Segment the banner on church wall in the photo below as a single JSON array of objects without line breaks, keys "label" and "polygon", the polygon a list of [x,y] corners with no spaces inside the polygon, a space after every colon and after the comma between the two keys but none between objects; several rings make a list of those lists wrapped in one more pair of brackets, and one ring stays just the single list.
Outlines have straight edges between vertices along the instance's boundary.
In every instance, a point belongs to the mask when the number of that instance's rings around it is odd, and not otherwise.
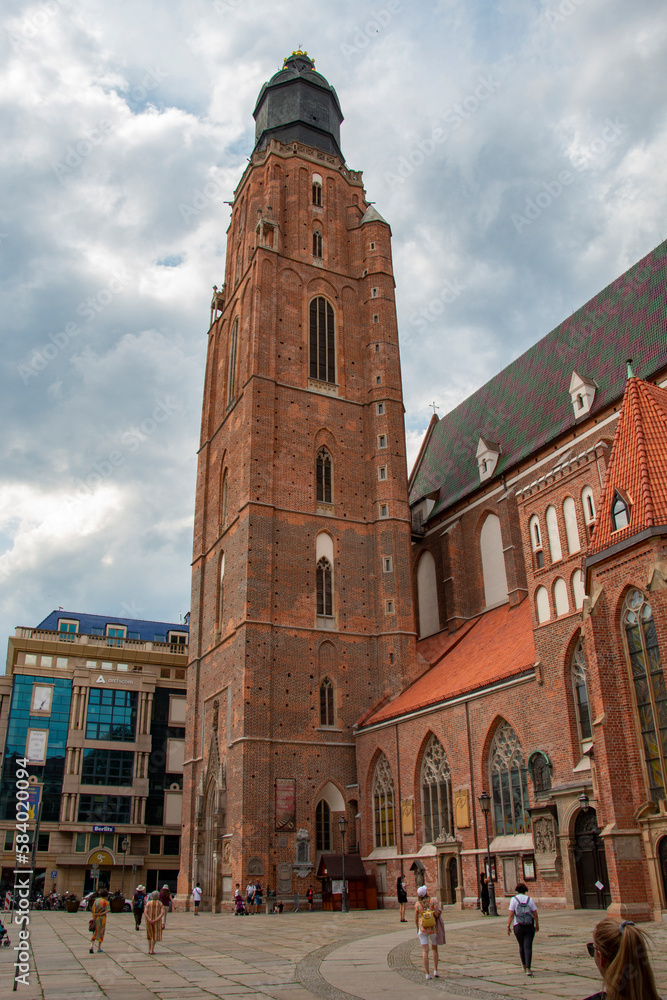
[{"label": "banner on church wall", "polygon": [[276,782],[275,797],[276,831],[294,831],[296,824],[296,779],[291,779],[277,778]]}]

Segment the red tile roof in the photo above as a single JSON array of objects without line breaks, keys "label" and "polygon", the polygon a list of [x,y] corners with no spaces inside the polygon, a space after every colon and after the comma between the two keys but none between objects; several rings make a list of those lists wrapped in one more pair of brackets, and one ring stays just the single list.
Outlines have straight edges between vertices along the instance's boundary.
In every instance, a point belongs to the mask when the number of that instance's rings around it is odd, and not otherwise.
[{"label": "red tile roof", "polygon": [[[603,495],[597,515],[597,521],[588,556],[596,554],[648,527],[667,524],[667,391],[637,377],[628,378],[606,477]],[[629,503],[629,525],[614,531],[612,508],[616,491]]]},{"label": "red tile roof", "polygon": [[468,622],[453,634],[441,633],[420,641],[417,646],[418,650],[431,664],[431,668],[394,700],[380,708],[365,721],[363,726],[371,726],[488,686],[499,681],[522,674],[534,667],[536,659],[529,600],[525,600],[513,609],[507,604],[489,611]]}]

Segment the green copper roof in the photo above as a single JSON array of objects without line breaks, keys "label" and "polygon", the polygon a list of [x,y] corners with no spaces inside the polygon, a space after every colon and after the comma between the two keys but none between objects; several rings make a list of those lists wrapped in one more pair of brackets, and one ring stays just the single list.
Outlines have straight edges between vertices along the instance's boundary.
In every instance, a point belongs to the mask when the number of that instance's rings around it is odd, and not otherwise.
[{"label": "green copper roof", "polygon": [[480,483],[475,454],[480,436],[498,442],[503,450],[495,470],[495,479],[539,448],[575,426],[575,416],[568,389],[573,370],[597,385],[591,414],[622,398],[626,381],[626,359],[632,357],[634,373],[646,380],[667,365],[667,244],[666,240],[443,418],[435,426],[418,467],[413,474],[410,495],[411,505],[436,490],[440,492],[431,518],[478,488]]}]

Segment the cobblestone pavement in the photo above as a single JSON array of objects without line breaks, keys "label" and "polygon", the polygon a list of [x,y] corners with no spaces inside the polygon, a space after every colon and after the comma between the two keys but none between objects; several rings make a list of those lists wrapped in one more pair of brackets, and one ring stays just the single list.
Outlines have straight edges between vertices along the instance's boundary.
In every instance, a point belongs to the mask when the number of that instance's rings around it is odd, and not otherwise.
[{"label": "cobblestone pavement", "polygon": [[[353,912],[347,915],[319,912],[238,918],[225,914],[171,914],[155,956],[149,958],[144,928],[135,933],[132,914],[110,914],[102,954],[90,955],[87,914],[31,912],[31,943],[33,951],[29,986],[18,984],[17,995],[24,1000],[97,1000],[102,997],[111,1000],[203,1000],[216,997],[264,996],[282,1000],[347,1000],[351,998],[401,1000],[437,1000],[437,996],[480,1000],[585,998],[600,988],[596,969],[584,946],[601,914],[595,911],[542,911],[534,953],[534,979],[525,978],[521,970],[516,942],[506,934],[506,920],[446,908],[447,944],[440,949],[440,980],[425,981],[413,923],[399,924],[397,911]],[[653,959],[660,992],[667,998],[667,923],[646,925],[655,943]],[[10,998],[15,951],[0,947],[0,996]],[[16,929],[11,929],[12,946],[17,943]]]}]

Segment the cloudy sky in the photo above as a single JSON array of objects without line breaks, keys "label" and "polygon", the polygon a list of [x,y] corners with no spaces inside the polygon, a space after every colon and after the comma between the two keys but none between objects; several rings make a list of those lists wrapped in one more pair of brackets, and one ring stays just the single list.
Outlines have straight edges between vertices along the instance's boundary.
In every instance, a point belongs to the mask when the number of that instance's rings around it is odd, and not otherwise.
[{"label": "cloudy sky", "polygon": [[[222,279],[229,200],[253,146],[252,110],[259,89],[294,48],[305,47],[339,94],[343,110],[342,147],[350,168],[363,169],[368,196],[392,225],[409,453],[414,458],[435,401],[442,415],[667,236],[667,12],[663,0],[335,0],[133,0],[39,0],[35,3],[5,0],[0,38],[0,313],[3,339],[0,400],[0,647],[16,625],[35,625],[54,607],[176,621],[188,608],[196,449],[211,286]],[[184,210],[206,184],[217,192],[196,214]]]}]

